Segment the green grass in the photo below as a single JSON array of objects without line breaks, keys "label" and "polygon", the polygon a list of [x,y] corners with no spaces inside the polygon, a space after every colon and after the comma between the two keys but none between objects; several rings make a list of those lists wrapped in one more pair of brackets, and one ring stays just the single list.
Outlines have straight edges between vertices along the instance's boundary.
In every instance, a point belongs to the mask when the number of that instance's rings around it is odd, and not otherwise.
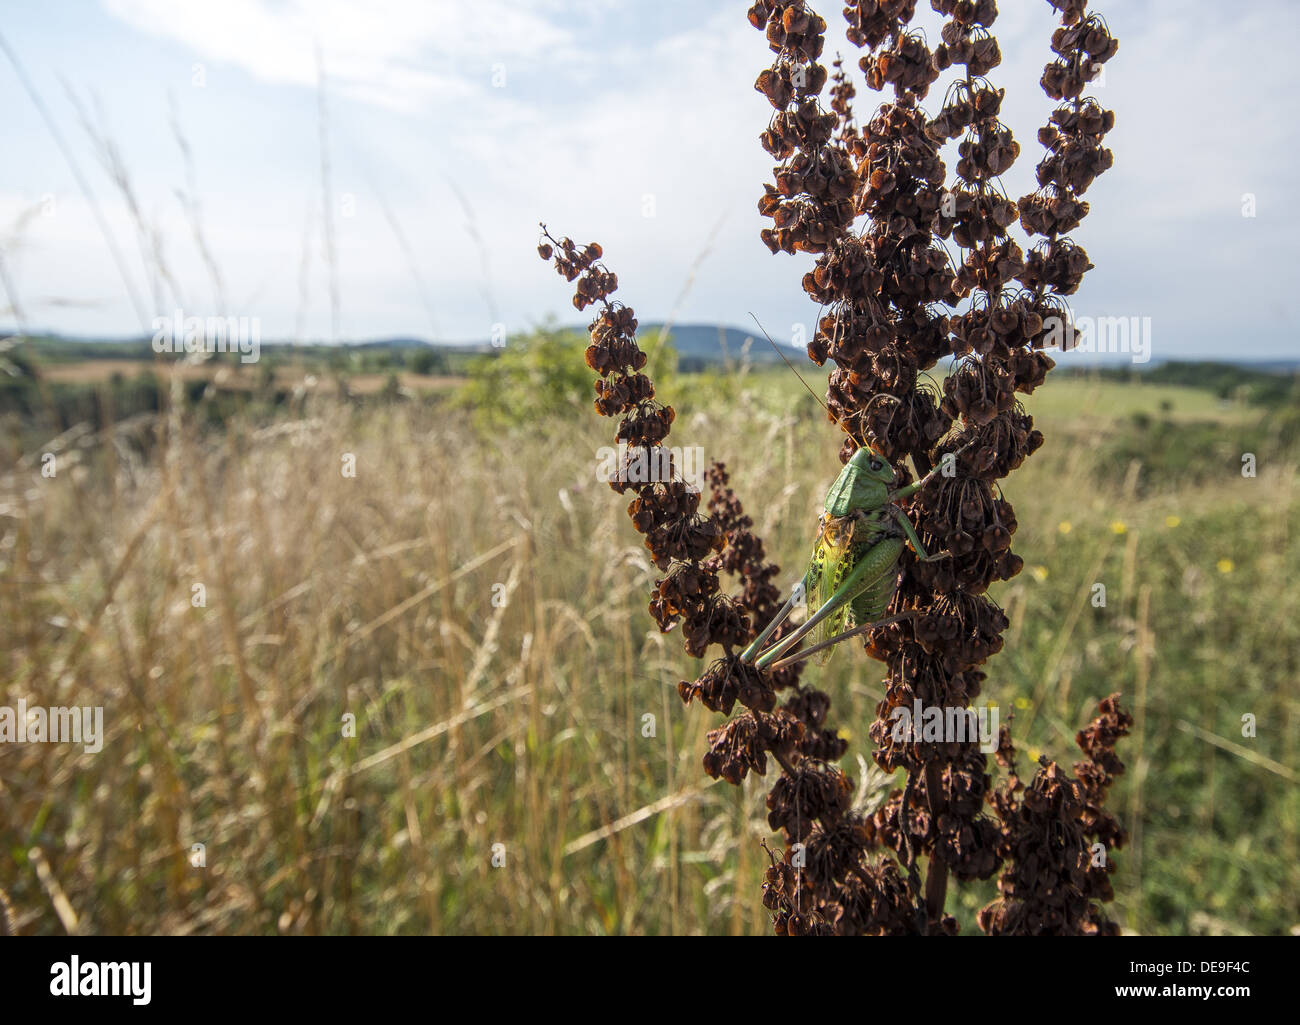
[{"label": "green grass", "polygon": [[[475,433],[461,412],[411,404],[352,409],[317,399],[267,425],[247,415],[218,433],[197,431],[190,412],[163,416],[147,457],[108,435],[72,443],[52,481],[6,451],[0,500],[3,703],[104,704],[109,740],[96,756],[70,746],[0,746],[0,876],[26,933],[62,931],[56,889],[84,932],[320,932],[761,933],[765,779],[710,786],[700,767],[705,735],[721,718],[677,699],[674,685],[699,671],[674,634],[659,635],[644,608],[655,573],[618,497],[596,479],[597,449],[612,442],[613,424],[582,410]],[[1201,424],[1225,417],[1268,436],[1264,411],[1226,409],[1204,392],[1051,378],[1029,401],[1048,442],[1004,487],[1017,509],[1024,573],[992,592],[1012,618],[1005,650],[990,663],[986,695],[1008,713],[1021,754],[1075,761],[1073,738],[1100,697],[1118,689],[1139,722],[1119,751],[1130,767],[1111,796],[1133,839],[1117,856],[1115,918],[1139,933],[1286,932],[1300,924],[1297,773],[1296,448],[1280,436],[1253,480],[1230,463],[1195,464],[1198,449],[1116,449],[1142,435],[1131,414]],[[727,462],[736,489],[789,582],[808,552],[818,506],[837,469],[837,434],[788,372],[734,377],[678,375],[666,399],[679,409],[671,440]],[[830,719],[852,739],[845,765],[856,781],[884,667],[847,649],[809,676],[834,697]],[[968,935],[993,885],[951,888],[949,903]],[[188,865],[191,842],[207,844],[207,867]],[[343,452],[356,455],[356,479],[339,474]],[[342,713],[356,714],[357,738],[341,736]],[[207,608],[190,605],[194,582],[206,583]],[[1106,608],[1089,603],[1094,583],[1106,584]],[[1244,713],[1256,716],[1257,737],[1241,736]],[[492,867],[493,844],[504,844],[505,867]],[[645,714],[656,716],[656,736],[641,735]],[[1178,457],[1182,470],[1167,474],[1157,460]]]},{"label": "green grass", "polygon": [[1237,422],[1251,417],[1255,412],[1244,403],[1221,399],[1207,390],[1172,385],[1139,383],[1119,383],[1080,377],[1049,378],[1049,384],[1023,399],[1024,406],[1033,415],[1059,421],[1067,418],[1092,417],[1108,420],[1128,418],[1141,413],[1156,417],[1213,419],[1222,422]]}]

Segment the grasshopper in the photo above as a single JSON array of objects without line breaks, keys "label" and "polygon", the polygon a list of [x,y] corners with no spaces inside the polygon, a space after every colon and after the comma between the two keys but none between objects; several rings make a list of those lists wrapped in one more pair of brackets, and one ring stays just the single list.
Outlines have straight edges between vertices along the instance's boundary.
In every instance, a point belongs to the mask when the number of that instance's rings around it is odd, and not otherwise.
[{"label": "grasshopper", "polygon": [[[894,489],[897,477],[891,464],[877,451],[866,445],[857,449],[828,491],[809,567],[780,611],[740,657],[762,669],[779,669],[814,655],[824,663],[834,645],[866,630],[905,617],[881,618],[891,601],[898,582],[899,562],[906,542],[922,561],[937,561],[948,554],[928,555],[905,512],[895,503],[918,492],[934,477],[938,467],[910,485]],[[766,648],[768,640],[795,607],[806,602],[810,617],[796,630]],[[792,656],[784,654],[813,632],[815,643]]]}]

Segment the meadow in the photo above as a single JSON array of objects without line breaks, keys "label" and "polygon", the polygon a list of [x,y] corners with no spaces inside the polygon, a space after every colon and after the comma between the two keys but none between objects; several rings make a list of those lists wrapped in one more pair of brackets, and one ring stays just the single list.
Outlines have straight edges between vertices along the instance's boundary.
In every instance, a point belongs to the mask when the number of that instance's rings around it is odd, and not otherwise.
[{"label": "meadow", "polygon": [[[596,479],[597,452],[613,435],[568,384],[545,407],[512,408],[509,391],[423,396],[403,390],[362,403],[311,391],[214,421],[176,385],[158,413],[44,434],[9,418],[0,459],[1,704],[103,706],[106,738],[98,754],[71,744],[0,744],[0,876],[22,933],[324,933],[761,934],[771,930],[760,901],[767,780],[714,785],[700,769],[705,734],[722,720],[677,698],[676,684],[699,673],[674,634],[659,635],[644,606],[656,574],[618,496]],[[991,592],[1012,620],[1005,649],[989,663],[985,698],[998,704],[1024,757],[1075,761],[1074,736],[1101,697],[1118,689],[1137,720],[1119,752],[1129,767],[1110,799],[1132,836],[1118,859],[1112,914],[1127,932],[1154,934],[1288,933],[1300,930],[1297,575],[1297,432],[1285,411],[1199,388],[1054,375],[1026,402],[1047,442],[1010,480],[1025,571]],[[801,572],[822,498],[837,469],[838,433],[787,371],[654,374],[678,415],[672,438],[722,462],[788,585]],[[844,762],[865,805],[882,799],[892,781],[871,767],[867,734],[884,669],[855,648],[813,671],[851,745]],[[995,885],[955,887],[948,902],[968,936]],[[1257,475],[1243,476],[1242,453],[1256,455]]]}]

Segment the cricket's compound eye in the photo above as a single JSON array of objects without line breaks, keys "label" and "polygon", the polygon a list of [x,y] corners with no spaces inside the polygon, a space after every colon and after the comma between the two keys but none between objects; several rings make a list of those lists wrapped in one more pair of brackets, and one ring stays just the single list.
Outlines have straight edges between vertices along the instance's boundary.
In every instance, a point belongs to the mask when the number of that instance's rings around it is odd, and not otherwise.
[{"label": "cricket's compound eye", "polygon": [[883,463],[878,459],[873,458],[869,465],[871,470],[877,472],[883,470]]}]

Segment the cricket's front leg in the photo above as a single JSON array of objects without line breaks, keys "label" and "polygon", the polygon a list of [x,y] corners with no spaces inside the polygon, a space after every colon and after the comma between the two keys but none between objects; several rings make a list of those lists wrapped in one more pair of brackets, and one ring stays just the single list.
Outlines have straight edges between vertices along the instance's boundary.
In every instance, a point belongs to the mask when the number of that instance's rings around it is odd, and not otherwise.
[{"label": "cricket's front leg", "polygon": [[921,490],[940,472],[941,466],[937,465],[913,483],[889,492],[888,499],[891,503],[897,499],[910,497]]}]

